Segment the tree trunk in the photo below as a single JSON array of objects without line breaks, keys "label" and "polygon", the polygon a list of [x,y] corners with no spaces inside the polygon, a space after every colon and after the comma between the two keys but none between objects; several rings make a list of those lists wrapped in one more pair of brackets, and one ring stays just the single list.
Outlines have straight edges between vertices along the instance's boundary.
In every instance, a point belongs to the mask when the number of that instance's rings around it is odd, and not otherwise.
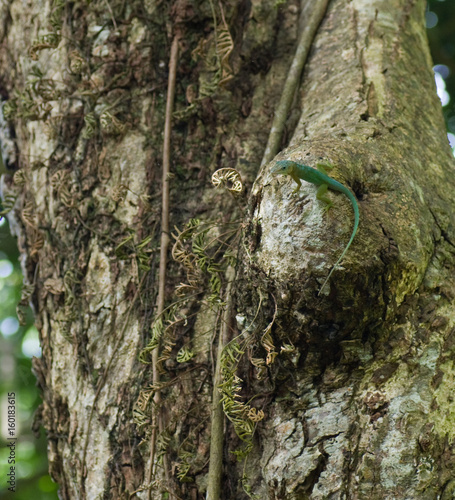
[{"label": "tree trunk", "polygon": [[[26,283],[22,301],[32,300],[44,355],[34,365],[44,398],[39,417],[48,434],[50,473],[60,486],[60,498],[211,498],[234,499],[451,498],[455,492],[453,402],[455,224],[454,163],[446,136],[425,34],[423,0],[332,0],[320,24],[311,14],[325,2],[228,1],[34,2],[26,8],[15,0],[1,7],[3,112],[16,136],[16,147],[5,160],[16,176],[3,176],[3,198],[19,194],[9,218],[20,242]],[[270,163],[260,166],[274,114],[302,32],[309,27],[316,33],[287,118],[278,157],[314,166],[322,158],[336,165],[332,176],[353,190],[360,205],[360,226],[351,248],[319,296],[318,291],[352,232],[352,208],[342,194],[328,193],[335,205],[326,215],[310,183],[292,196],[290,182],[270,177]],[[178,43],[174,112],[166,114],[172,130],[165,134],[166,105],[172,98],[171,44]],[[166,265],[166,210],[161,189],[169,183],[169,215],[174,247]],[[164,143],[170,139],[170,174],[161,181]],[[221,414],[212,404],[214,381],[220,381]]]}]

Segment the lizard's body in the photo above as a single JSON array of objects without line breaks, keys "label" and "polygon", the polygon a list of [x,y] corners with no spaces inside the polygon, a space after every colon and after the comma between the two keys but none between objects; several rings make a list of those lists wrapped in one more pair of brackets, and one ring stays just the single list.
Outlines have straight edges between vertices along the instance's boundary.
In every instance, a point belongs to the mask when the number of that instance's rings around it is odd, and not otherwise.
[{"label": "lizard's body", "polygon": [[321,287],[319,294],[328,281],[331,275],[343,258],[350,246],[356,234],[359,223],[359,207],[356,199],[353,193],[345,186],[328,175],[324,167],[331,167],[331,164],[317,164],[317,169],[291,161],[287,160],[283,161],[278,161],[271,171],[272,175],[289,175],[297,183],[297,187],[293,191],[296,192],[301,188],[301,179],[319,186],[317,193],[317,199],[323,201],[327,204],[325,208],[327,211],[333,204],[330,199],[325,196],[328,188],[342,193],[347,196],[352,205],[354,213],[354,227],[349,241]]}]

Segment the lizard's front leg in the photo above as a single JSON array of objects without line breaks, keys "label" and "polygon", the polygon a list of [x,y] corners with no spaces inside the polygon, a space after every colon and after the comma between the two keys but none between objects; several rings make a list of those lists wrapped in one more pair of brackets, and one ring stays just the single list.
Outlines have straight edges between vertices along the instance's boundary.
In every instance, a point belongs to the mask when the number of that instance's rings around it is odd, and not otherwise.
[{"label": "lizard's front leg", "polygon": [[334,167],[334,165],[329,161],[325,161],[327,162],[320,162],[316,164],[317,170],[318,170],[326,175],[329,175],[328,171],[332,170]]},{"label": "lizard's front leg", "polygon": [[293,190],[293,194],[294,193],[298,192],[301,186],[301,181],[299,177],[294,173],[291,173],[291,176],[293,180],[297,183],[297,187]]}]

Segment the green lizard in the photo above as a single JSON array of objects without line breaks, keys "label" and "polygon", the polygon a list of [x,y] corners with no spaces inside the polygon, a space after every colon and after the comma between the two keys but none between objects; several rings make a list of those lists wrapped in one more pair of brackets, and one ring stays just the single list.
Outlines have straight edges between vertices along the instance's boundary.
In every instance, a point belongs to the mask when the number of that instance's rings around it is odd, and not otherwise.
[{"label": "green lizard", "polygon": [[359,223],[359,207],[356,199],[352,192],[345,186],[339,182],[329,177],[326,168],[332,168],[332,164],[317,163],[317,169],[288,160],[278,161],[271,171],[272,175],[290,175],[297,185],[293,192],[299,191],[301,184],[301,179],[319,186],[316,195],[317,199],[326,203],[325,210],[328,210],[333,204],[326,194],[327,190],[330,189],[340,192],[347,196],[351,203],[354,211],[354,227],[349,241],[335,264],[329,273],[319,292],[319,295],[335,269],[344,257],[352,242],[356,234]]}]

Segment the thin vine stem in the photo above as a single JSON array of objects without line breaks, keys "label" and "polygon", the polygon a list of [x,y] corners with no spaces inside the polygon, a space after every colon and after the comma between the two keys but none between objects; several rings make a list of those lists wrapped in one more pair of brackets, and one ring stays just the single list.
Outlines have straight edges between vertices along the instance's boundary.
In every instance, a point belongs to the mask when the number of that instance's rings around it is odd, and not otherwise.
[{"label": "thin vine stem", "polygon": [[283,131],[296,90],[313,41],[319,26],[323,19],[328,6],[329,0],[314,0],[309,8],[311,8],[311,12],[308,19],[300,19],[299,27],[302,31],[298,43],[296,52],[289,70],[279,103],[276,109],[266,148],[261,163],[261,167],[271,161],[279,151]]},{"label": "thin vine stem", "polygon": [[211,418],[211,431],[210,454],[207,493],[206,500],[219,500],[221,491],[222,466],[224,435],[224,414],[221,402],[221,394],[219,388],[221,381],[221,360],[224,347],[228,342],[230,331],[230,321],[232,317],[233,300],[232,293],[232,286],[235,281],[234,277],[235,271],[231,266],[225,271],[228,276],[228,283],[226,291],[226,307],[223,313],[223,319],[220,331],[218,345],[215,375],[213,383],[213,388]]},{"label": "thin vine stem", "polygon": [[[169,73],[164,131],[163,150],[162,185],[161,243],[160,248],[159,282],[158,286],[157,309],[156,313],[158,317],[163,312],[165,304],[165,294],[166,272],[168,253],[168,249],[170,241],[169,216],[169,182],[172,119],[175,91],[178,57],[179,35],[175,34],[172,42],[169,65]],[[162,432],[164,428],[161,411],[161,393],[158,389],[154,395],[155,410],[153,414],[152,429],[150,443],[150,450],[149,465],[146,480],[149,487],[148,494],[148,499],[152,500],[152,489],[151,485],[154,472],[155,453],[157,437],[157,431]],[[158,367],[159,347],[152,352],[152,378],[154,386],[159,387],[160,377]],[[168,483],[168,474],[169,474],[166,454],[163,458],[165,474]],[[174,498],[171,493],[170,498]]]}]

